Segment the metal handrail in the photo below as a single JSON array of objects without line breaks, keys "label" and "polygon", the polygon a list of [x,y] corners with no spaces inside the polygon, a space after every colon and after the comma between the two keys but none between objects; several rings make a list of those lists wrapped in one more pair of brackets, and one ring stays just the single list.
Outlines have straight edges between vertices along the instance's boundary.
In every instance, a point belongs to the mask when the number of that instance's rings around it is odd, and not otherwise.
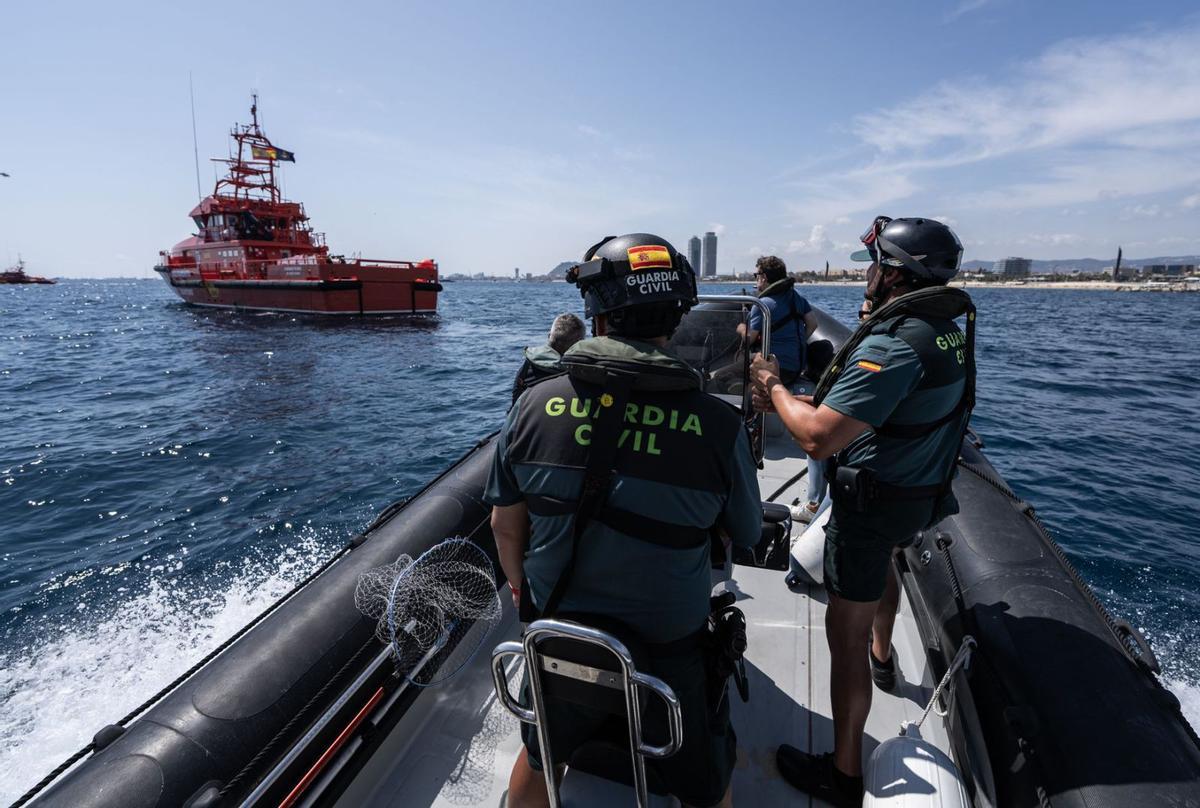
[{"label": "metal handrail", "polygon": [[746,295],[698,295],[699,302],[732,303],[755,306],[760,310],[763,316],[763,328],[761,334],[761,351],[764,356],[770,356],[771,312],[764,302],[759,298]]},{"label": "metal handrail", "polygon": [[[560,808],[561,803],[555,776],[555,768],[541,680],[543,657],[538,649],[539,642],[551,638],[565,638],[604,648],[616,658],[621,668],[621,688],[625,697],[635,794],[639,808],[645,808],[649,803],[644,757],[664,758],[676,754],[682,743],[682,718],[680,702],[670,687],[659,678],[637,671],[628,648],[614,636],[598,629],[575,623],[550,619],[536,621],[529,626],[521,643],[505,642],[493,649],[492,674],[497,697],[501,704],[520,720],[536,726],[549,801],[552,808]],[[666,707],[670,740],[663,746],[650,745],[642,739],[641,688],[646,688],[663,700]],[[505,662],[511,656],[524,656],[532,700],[532,710],[517,702],[508,690]]]}]

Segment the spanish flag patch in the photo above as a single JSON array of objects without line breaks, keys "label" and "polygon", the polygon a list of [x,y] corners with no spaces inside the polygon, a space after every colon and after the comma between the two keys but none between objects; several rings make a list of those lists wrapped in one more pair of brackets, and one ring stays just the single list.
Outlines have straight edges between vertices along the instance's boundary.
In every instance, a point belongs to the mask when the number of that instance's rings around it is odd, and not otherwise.
[{"label": "spanish flag patch", "polygon": [[672,265],[671,258],[667,248],[661,245],[645,245],[627,249],[628,259],[631,271],[637,271],[650,268],[665,268],[670,269]]},{"label": "spanish flag patch", "polygon": [[857,367],[868,371],[874,373],[880,372],[884,367],[880,364],[866,360],[861,360],[857,362]]}]

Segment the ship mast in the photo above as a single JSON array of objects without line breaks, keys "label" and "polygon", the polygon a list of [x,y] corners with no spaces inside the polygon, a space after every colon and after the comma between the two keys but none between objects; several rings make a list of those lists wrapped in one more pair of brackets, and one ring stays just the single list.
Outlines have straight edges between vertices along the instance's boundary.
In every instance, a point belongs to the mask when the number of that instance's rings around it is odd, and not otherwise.
[{"label": "ship mast", "polygon": [[262,131],[257,120],[257,93],[252,95],[251,114],[252,122],[248,125],[235,125],[230,134],[237,143],[237,155],[228,159],[214,158],[214,162],[227,164],[229,175],[217,181],[213,196],[225,196],[237,201],[260,200],[278,204],[283,200],[276,181],[274,166],[276,161],[272,157],[275,147]]}]

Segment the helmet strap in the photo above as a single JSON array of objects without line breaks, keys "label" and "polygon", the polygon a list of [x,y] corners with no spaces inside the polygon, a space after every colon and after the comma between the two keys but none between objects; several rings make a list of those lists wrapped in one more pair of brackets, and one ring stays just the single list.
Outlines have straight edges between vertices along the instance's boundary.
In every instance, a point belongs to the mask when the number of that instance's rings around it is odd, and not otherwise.
[{"label": "helmet strap", "polygon": [[911,271],[921,278],[926,278],[932,276],[931,272],[915,258],[886,238],[880,233],[876,238],[879,249],[881,260],[884,252],[900,260]]}]

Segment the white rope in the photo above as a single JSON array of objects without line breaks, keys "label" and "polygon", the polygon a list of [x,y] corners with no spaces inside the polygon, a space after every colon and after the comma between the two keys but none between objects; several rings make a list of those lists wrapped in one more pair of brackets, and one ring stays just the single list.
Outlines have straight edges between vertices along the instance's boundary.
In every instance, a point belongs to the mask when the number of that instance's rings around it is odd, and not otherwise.
[{"label": "white rope", "polygon": [[973,636],[965,635],[959,649],[943,677],[936,687],[920,718],[915,722],[902,723],[900,735],[907,735],[911,731],[919,729],[931,711],[935,712],[941,717],[945,717],[948,712],[936,708],[936,704],[944,690],[950,686],[951,680],[955,673],[967,666],[972,651],[978,646]]}]

